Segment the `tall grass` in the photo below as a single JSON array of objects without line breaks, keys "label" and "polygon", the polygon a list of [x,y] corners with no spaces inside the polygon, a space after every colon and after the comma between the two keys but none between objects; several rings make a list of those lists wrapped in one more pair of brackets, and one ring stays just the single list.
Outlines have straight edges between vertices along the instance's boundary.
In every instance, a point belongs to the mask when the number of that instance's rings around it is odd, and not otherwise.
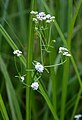
[{"label": "tall grass", "polygon": [[[0,68],[1,72],[0,91],[0,120],[39,120],[37,119],[46,120],[73,120],[76,113],[77,114],[81,114],[81,105],[82,107],[81,101],[82,85],[81,78],[82,74],[81,61],[82,57],[81,56],[81,43],[82,45],[81,38],[81,30],[82,26],[80,21],[82,16],[81,11],[82,10],[81,6],[82,0],[78,0],[74,1],[70,0],[66,1],[67,0],[47,0],[49,1],[43,0],[38,0],[26,1],[18,0],[13,2],[6,0],[6,2],[0,0],[0,9],[1,7],[0,16]],[[49,25],[43,24],[48,29],[42,30],[35,30],[35,25],[32,19],[34,19],[30,13],[32,10],[40,12],[43,11],[47,14],[50,14],[55,16],[54,22]],[[58,50],[60,46],[66,47],[71,55],[71,57],[66,57],[66,62],[65,59],[59,55]],[[41,74],[35,71],[34,61],[38,61],[44,66],[44,70]],[[20,49],[23,53],[19,58],[15,57],[17,61],[14,61],[14,55],[12,51]],[[33,80],[37,80],[39,85],[39,89],[37,91],[33,91],[30,85],[35,81]],[[25,79],[24,83],[21,81],[20,76],[24,75]],[[39,27],[41,27],[40,25],[39,23]]]}]

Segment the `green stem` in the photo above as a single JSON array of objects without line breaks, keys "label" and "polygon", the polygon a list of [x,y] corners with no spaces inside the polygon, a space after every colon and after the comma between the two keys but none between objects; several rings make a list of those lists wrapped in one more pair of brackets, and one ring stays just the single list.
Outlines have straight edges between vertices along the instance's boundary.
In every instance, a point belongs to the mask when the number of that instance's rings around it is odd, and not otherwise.
[{"label": "green stem", "polygon": [[42,41],[41,43],[42,39],[41,34],[40,35],[40,44],[41,56],[41,62],[43,66],[43,54],[42,45]]},{"label": "green stem", "polygon": [[[30,14],[29,23],[29,32],[28,36],[29,34],[28,43],[28,49],[27,62],[27,67],[28,69],[32,68],[32,62],[33,48],[33,26],[32,21],[32,17]],[[30,87],[26,87],[26,120],[31,120],[31,114],[30,101],[30,93],[31,95],[30,91]],[[27,73],[26,85],[27,83],[28,85],[31,84],[32,78],[31,77],[31,73],[29,70]],[[31,10],[33,10],[34,4],[34,0],[32,0],[31,3]]]},{"label": "green stem", "polygon": [[6,108],[3,101],[1,94],[0,95],[0,109],[3,119],[4,120],[9,120],[8,114],[7,113]]},{"label": "green stem", "polygon": [[[55,49],[51,49],[51,51],[49,55],[49,59],[51,66],[50,71],[50,75],[52,86],[52,101],[54,110],[56,111],[56,97],[57,99],[56,92],[56,78],[55,71],[53,65],[54,67],[54,63],[56,55],[56,50]],[[49,37],[48,42],[48,48],[50,44],[51,39],[50,41],[51,37],[51,30],[52,26],[50,26],[49,34],[48,39]]]},{"label": "green stem", "polygon": [[74,120],[74,116],[77,109],[78,105],[81,95],[82,89],[80,88],[76,101],[73,111],[72,115],[70,120]]},{"label": "green stem", "polygon": [[[64,120],[65,112],[66,101],[67,93],[67,82],[69,78],[69,66],[70,62],[68,58],[68,61],[65,63],[64,67],[63,76],[62,87],[62,91],[61,104],[61,120]],[[71,26],[69,26],[71,21],[72,7],[71,8],[72,4],[72,1],[69,0],[68,3],[68,31],[70,27]],[[68,42],[68,41],[67,40],[67,42]],[[68,48],[69,48],[69,47],[68,46]]]},{"label": "green stem", "polygon": [[[54,67],[51,67],[50,70],[50,75],[52,83],[52,100],[54,109],[56,112],[56,97],[57,99],[56,94],[57,94],[56,91],[56,77]],[[54,54],[56,54],[54,51],[54,50],[50,52],[49,56],[50,64],[54,64],[55,57],[54,58],[53,60],[53,56],[55,56]]]},{"label": "green stem", "polygon": [[68,61],[64,64],[63,77],[62,86],[62,90],[61,103],[61,120],[64,120],[65,110],[66,97],[67,93],[67,83],[68,79],[69,75],[68,77],[69,73],[69,60],[66,60]]},{"label": "green stem", "polygon": [[62,40],[65,46],[67,47],[67,43],[65,38],[57,22],[55,21],[57,20],[54,20],[54,24]]},{"label": "green stem", "polygon": [[75,70],[77,77],[82,91],[82,84],[80,76],[76,65],[74,60],[72,56],[71,57],[71,61]]},{"label": "green stem", "polygon": [[39,88],[43,97],[48,105],[52,114],[53,114],[54,120],[59,120],[59,118],[58,118],[53,106],[51,103],[51,102],[47,94],[43,88],[43,87],[39,81]]}]

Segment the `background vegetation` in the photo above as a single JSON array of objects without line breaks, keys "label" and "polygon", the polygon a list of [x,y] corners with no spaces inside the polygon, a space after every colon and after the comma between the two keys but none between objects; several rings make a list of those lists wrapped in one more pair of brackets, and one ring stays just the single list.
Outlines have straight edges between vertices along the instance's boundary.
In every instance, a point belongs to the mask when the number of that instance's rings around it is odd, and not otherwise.
[{"label": "background vegetation", "polygon": [[[82,75],[82,23],[82,6],[81,4],[82,0],[0,0],[0,120],[31,120],[45,120],[54,120],[52,119],[59,120],[73,120],[75,114],[82,114],[82,98],[81,94],[82,90],[82,85],[81,81]],[[60,63],[60,57],[58,53],[58,48],[61,46],[65,46],[71,51],[72,57],[68,59],[64,65],[58,66],[54,68],[49,68],[49,74],[47,74],[45,70],[42,76],[42,81],[46,92],[44,92],[44,89],[40,87],[40,90],[43,94],[43,96],[39,93],[23,86],[19,79],[15,77],[17,73],[14,60],[13,51],[18,48],[23,51],[24,57],[18,58],[16,62],[17,62],[17,66],[21,74],[28,74],[25,78],[25,82],[29,84],[31,81],[31,72],[26,72],[26,68],[31,68],[33,59],[34,60],[40,61],[40,51],[38,39],[37,35],[34,32],[32,21],[30,16],[30,12],[32,9],[40,12],[43,11],[48,14],[49,13],[55,16],[55,20],[52,26],[51,40],[56,40],[53,48],[50,53],[45,54],[44,64],[46,65]],[[52,104],[53,108],[51,108],[50,104]],[[52,116],[56,116],[57,114],[58,118]],[[49,103],[48,99],[52,102]],[[22,66],[22,71],[20,70]],[[47,93],[46,95],[43,93]],[[24,56],[26,59],[25,61]],[[55,113],[52,112],[55,111]],[[48,34],[47,37],[48,39]],[[27,63],[27,67],[26,66]]]}]

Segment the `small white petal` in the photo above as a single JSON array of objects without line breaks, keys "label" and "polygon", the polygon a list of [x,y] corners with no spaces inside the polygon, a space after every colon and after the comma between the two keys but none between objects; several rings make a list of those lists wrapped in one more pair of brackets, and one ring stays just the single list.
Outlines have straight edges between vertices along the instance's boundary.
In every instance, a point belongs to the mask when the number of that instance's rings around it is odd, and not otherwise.
[{"label": "small white petal", "polygon": [[73,117],[79,120],[80,117],[81,119],[82,115],[80,114],[76,115]]},{"label": "small white petal", "polygon": [[38,82],[34,82],[31,84],[31,88],[34,90],[37,90],[39,86]]},{"label": "small white petal", "polygon": [[49,18],[52,20],[55,19],[55,16],[53,16]]},{"label": "small white petal", "polygon": [[65,55],[70,54],[68,52],[64,52],[63,55]]},{"label": "small white petal", "polygon": [[38,62],[37,63],[35,66],[35,68],[38,72],[42,73],[44,69],[44,66],[42,65]]},{"label": "small white petal", "polygon": [[59,50],[60,51],[68,51],[68,49],[64,47],[60,47]]},{"label": "small white petal", "polygon": [[70,57],[71,55],[70,53],[69,55],[68,49],[63,47],[60,47],[59,49],[59,53],[64,54],[62,55]]},{"label": "small white petal", "polygon": [[16,50],[12,53],[15,54],[18,56],[20,56],[22,53],[22,51]]},{"label": "small white petal", "polygon": [[46,16],[47,19],[51,18],[51,16],[52,15],[48,14]]},{"label": "small white petal", "polygon": [[68,53],[68,54],[65,55],[69,57],[72,55]]},{"label": "small white petal", "polygon": [[46,23],[51,23],[53,21],[51,20],[46,20]]},{"label": "small white petal", "polygon": [[41,17],[45,16],[46,14],[44,12],[40,12],[38,15]]},{"label": "small white petal", "polygon": [[24,81],[24,76],[19,77],[21,78],[22,82]]},{"label": "small white petal", "polygon": [[33,11],[29,12],[33,15],[35,15],[39,13],[36,11],[31,10]]}]

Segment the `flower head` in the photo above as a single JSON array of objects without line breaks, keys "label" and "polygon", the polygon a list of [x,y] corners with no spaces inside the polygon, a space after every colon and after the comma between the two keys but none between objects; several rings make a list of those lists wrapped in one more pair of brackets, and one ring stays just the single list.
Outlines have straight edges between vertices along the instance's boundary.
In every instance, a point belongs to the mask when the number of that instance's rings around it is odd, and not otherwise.
[{"label": "flower head", "polygon": [[37,90],[39,86],[38,82],[34,82],[31,84],[31,88],[34,90]]},{"label": "flower head", "polygon": [[15,54],[18,56],[21,56],[22,52],[23,51],[17,50],[16,50],[12,53]]},{"label": "flower head", "polygon": [[39,63],[38,61],[35,66],[35,68],[38,72],[42,73],[44,69],[44,66]]},{"label": "flower head", "polygon": [[70,54],[69,53],[69,52],[67,48],[61,47],[59,49],[59,53],[60,53],[65,56],[69,56],[68,57],[72,55]]},{"label": "flower head", "polygon": [[73,117],[77,119],[75,120],[79,120],[82,116],[81,114],[77,114],[79,115],[76,115]]},{"label": "flower head", "polygon": [[50,23],[54,21],[55,17],[56,16],[52,16],[49,14],[45,14],[45,12],[39,12],[39,13],[36,11],[31,11],[30,13],[33,15],[35,15],[33,19],[33,20],[35,23],[39,23],[39,21],[44,21],[46,23]]}]

